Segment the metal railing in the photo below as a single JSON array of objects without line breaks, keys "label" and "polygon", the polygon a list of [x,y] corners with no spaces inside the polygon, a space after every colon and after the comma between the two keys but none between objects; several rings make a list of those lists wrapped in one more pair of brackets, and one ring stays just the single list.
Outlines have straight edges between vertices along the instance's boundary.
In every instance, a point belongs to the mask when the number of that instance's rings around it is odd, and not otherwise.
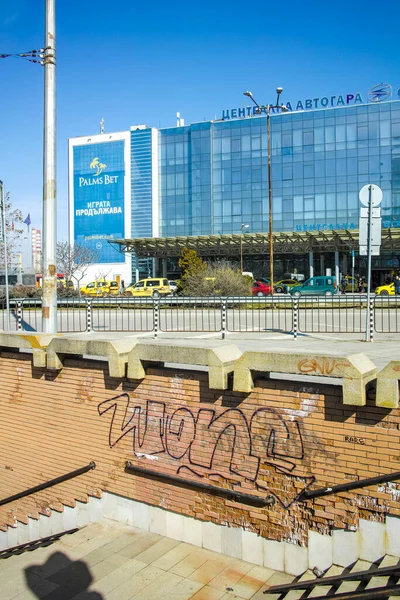
[{"label": "metal railing", "polygon": [[[400,333],[400,297],[386,296],[375,296],[367,311],[367,297],[363,294],[338,295],[332,296],[312,296],[293,298],[289,295],[275,295],[271,297],[185,297],[145,298],[119,297],[87,298],[59,298],[58,303],[58,332],[134,332],[153,333],[156,338],[159,332],[191,332],[220,333],[224,338],[226,332],[239,333],[252,333],[275,332],[292,333],[295,339],[298,332],[336,334],[345,333],[364,334],[368,326],[371,333]],[[42,324],[41,298],[10,300],[10,319],[12,331],[40,332]],[[0,329],[7,331],[7,319],[5,307],[0,300]]]}]

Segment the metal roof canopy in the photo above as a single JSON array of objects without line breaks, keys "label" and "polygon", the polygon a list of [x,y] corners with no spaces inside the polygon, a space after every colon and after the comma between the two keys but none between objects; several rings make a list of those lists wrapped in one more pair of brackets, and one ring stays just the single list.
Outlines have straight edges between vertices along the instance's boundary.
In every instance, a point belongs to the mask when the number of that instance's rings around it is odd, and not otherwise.
[{"label": "metal roof canopy", "polygon": [[[247,233],[245,234],[230,234],[152,238],[141,238],[108,240],[111,245],[118,246],[118,250],[123,253],[135,252],[137,258],[166,258],[179,256],[184,248],[195,249],[201,257],[219,256],[224,257],[240,254],[241,240],[244,255],[269,254],[269,233]],[[336,251],[347,252],[358,249],[359,241],[359,230],[342,230],[338,231],[326,230],[307,232],[273,232],[274,252],[280,254],[315,252],[332,252]],[[381,251],[387,251],[400,250],[400,229],[383,229]]]}]

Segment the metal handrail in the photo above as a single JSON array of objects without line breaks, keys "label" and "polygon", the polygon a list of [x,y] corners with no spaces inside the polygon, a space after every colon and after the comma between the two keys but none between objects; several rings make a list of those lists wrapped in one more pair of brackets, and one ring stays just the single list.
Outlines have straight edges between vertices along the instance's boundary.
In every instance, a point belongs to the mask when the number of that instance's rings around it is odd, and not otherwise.
[{"label": "metal handrail", "polygon": [[0,500],[0,506],[4,505],[37,492],[53,486],[83,474],[95,468],[96,466],[95,462],[91,461],[88,465],[70,472],[28,489],[8,497]]},{"label": "metal handrail", "polygon": [[165,483],[197,490],[233,501],[252,506],[261,508],[267,506],[272,506],[275,502],[274,496],[268,496],[264,498],[232,490],[181,478],[152,470],[133,465],[130,461],[126,461],[125,468],[126,472],[152,478]]},{"label": "metal handrail", "polygon": [[302,492],[298,498],[299,500],[303,501],[307,499],[319,497],[345,491],[364,488],[369,486],[392,481],[400,479],[400,472],[394,472],[394,473],[378,476],[371,478],[355,481],[343,484],[339,484],[334,486],[312,490],[307,489]]}]

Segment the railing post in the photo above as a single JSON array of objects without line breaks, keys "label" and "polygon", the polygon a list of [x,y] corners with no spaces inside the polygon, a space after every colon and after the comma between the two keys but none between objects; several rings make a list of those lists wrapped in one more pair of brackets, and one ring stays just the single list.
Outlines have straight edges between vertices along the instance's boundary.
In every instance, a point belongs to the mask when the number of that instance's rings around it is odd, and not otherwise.
[{"label": "railing post", "polygon": [[374,319],[375,316],[374,311],[374,298],[370,298],[369,313],[369,339],[372,343],[374,339],[374,330],[375,326]]},{"label": "railing post", "polygon": [[16,306],[17,309],[16,312],[17,330],[22,332],[23,328],[23,302],[21,301],[17,301]]},{"label": "railing post", "polygon": [[225,339],[226,331],[226,324],[227,306],[226,299],[221,301],[221,329],[222,339]]},{"label": "railing post", "polygon": [[297,298],[294,298],[292,307],[293,313],[293,339],[297,341],[298,329],[298,307],[299,303]]},{"label": "railing post", "polygon": [[87,333],[92,331],[92,304],[91,299],[87,299],[86,302],[87,303],[86,308],[86,329]]},{"label": "railing post", "polygon": [[154,337],[156,340],[158,336],[159,324],[159,300],[160,299],[157,298],[153,299],[154,304],[153,308],[154,312],[153,311],[154,319],[154,328],[153,326],[154,332]]}]

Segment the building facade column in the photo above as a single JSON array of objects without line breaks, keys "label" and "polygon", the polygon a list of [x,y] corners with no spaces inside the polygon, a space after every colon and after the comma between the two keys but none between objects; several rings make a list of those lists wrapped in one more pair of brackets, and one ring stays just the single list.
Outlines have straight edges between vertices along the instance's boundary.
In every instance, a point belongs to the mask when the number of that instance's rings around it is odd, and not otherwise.
[{"label": "building facade column", "polygon": [[322,252],[320,255],[320,275],[324,276],[325,274],[324,259],[324,255]]},{"label": "building facade column", "polygon": [[340,274],[339,261],[339,251],[335,251],[335,275],[337,284],[338,286],[340,282],[339,279]]},{"label": "building facade column", "polygon": [[313,253],[311,250],[309,253],[309,276],[310,278],[314,276],[314,260]]}]

